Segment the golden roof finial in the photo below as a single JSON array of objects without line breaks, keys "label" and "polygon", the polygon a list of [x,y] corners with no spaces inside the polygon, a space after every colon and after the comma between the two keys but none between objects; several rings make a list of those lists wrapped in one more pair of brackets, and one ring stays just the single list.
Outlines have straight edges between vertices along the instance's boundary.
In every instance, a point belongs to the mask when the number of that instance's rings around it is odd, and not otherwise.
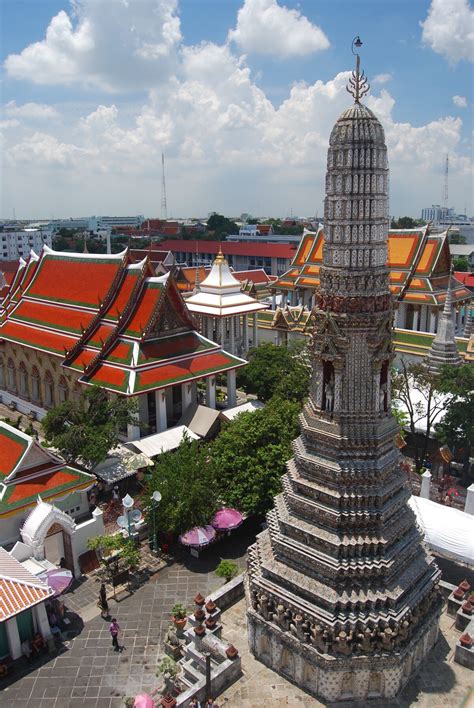
[{"label": "golden roof finial", "polygon": [[214,262],[216,264],[220,264],[224,263],[225,259],[224,255],[222,251],[222,246],[220,243],[218,253]]},{"label": "golden roof finial", "polygon": [[364,71],[360,72],[360,58],[358,53],[354,51],[354,47],[359,48],[363,45],[358,35],[353,40],[351,49],[354,56],[356,56],[356,68],[348,82],[346,89],[354,98],[356,103],[359,103],[361,98],[368,93],[370,86],[365,76]]}]

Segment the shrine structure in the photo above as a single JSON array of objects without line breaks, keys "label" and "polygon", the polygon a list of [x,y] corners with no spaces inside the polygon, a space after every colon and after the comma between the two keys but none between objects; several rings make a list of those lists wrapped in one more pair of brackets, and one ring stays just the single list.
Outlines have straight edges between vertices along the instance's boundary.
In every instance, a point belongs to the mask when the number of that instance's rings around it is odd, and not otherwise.
[{"label": "shrine structure", "polygon": [[[185,301],[188,308],[198,321],[201,333],[205,336],[221,345],[232,354],[241,356],[246,354],[250,345],[258,346],[258,330],[257,313],[268,308],[267,304],[260,302],[243,291],[241,282],[235,276],[220,250],[210,271],[201,283],[197,280],[195,290]],[[251,319],[251,335],[249,325],[249,315]],[[196,276],[200,275],[197,269]]]},{"label": "shrine structure", "polygon": [[326,235],[315,309],[312,348],[313,373],[309,399],[302,412],[302,435],[294,441],[294,455],[282,480],[283,488],[267,518],[268,528],[260,534],[248,554],[248,572],[246,581],[248,634],[251,651],[262,662],[324,701],[390,699],[398,694],[437,640],[441,598],[437,588],[440,572],[422,542],[422,534],[407,503],[410,496],[395,442],[399,428],[390,411],[390,373],[393,309],[387,264],[388,210],[388,167],[384,131],[375,114],[359,100],[369,88],[357,62],[348,88],[356,101],[337,121],[330,136],[327,167],[325,211]]},{"label": "shrine structure", "polygon": [[228,374],[228,390],[231,400],[235,401],[235,369],[246,364],[245,360],[234,356],[196,331],[196,324],[170,274],[156,276],[148,257],[133,264],[128,250],[112,255],[61,253],[45,247],[39,257],[32,252],[28,261],[20,264],[6,295],[0,305],[0,395],[4,403],[22,412],[40,417],[49,409],[69,398],[77,400],[85,386],[98,385],[116,395],[136,398],[138,410],[136,424],[128,427],[128,439],[133,440],[149,433],[160,432],[174,424],[197,399],[196,383],[202,380],[206,385],[206,405],[216,407],[216,375]]}]

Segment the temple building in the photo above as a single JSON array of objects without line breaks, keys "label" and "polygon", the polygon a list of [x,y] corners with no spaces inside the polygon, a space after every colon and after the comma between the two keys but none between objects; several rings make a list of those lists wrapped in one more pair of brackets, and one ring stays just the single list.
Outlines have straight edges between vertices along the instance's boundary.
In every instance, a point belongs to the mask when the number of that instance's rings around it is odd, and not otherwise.
[{"label": "temple building", "polygon": [[[455,333],[462,334],[464,321],[472,295],[465,285],[454,278],[450,272],[451,259],[449,249],[448,232],[431,234],[428,226],[413,229],[388,231],[388,261],[390,289],[395,301],[395,312],[394,325],[399,328],[417,331],[435,333],[444,304],[449,283],[451,283],[451,295],[455,313]],[[305,230],[289,270],[277,280],[272,289],[275,301],[276,293],[281,293],[285,301],[292,305],[303,305],[311,309],[316,299],[316,293],[320,286],[320,269],[322,264],[325,236],[322,225],[316,233]]]},{"label": "temple building", "polygon": [[95,477],[68,464],[50,450],[44,448],[31,436],[5,423],[0,421],[0,546],[8,546],[21,541],[21,561],[31,557],[57,564],[64,558],[64,566],[80,576],[79,556],[87,551],[87,538],[105,533],[102,512],[98,509],[90,514],[87,492],[95,483]]},{"label": "temple building", "polygon": [[128,250],[114,255],[98,255],[54,252],[46,246],[39,257],[32,252],[27,262],[20,264],[6,295],[0,306],[0,396],[4,403],[32,416],[43,417],[46,410],[69,398],[78,398],[85,386],[98,385],[118,396],[135,397],[138,403],[137,421],[124,434],[130,441],[146,434],[163,431],[177,422],[187,408],[197,400],[197,383],[202,380],[206,387],[206,405],[216,408],[216,375],[227,375],[229,401],[235,402],[235,370],[246,364],[245,360],[228,353],[218,344],[201,335],[170,274],[156,276],[148,258],[136,263],[131,262]]},{"label": "temple building", "polygon": [[[198,320],[201,333],[206,337],[218,343],[232,354],[243,357],[251,346],[258,346],[258,324],[257,313],[268,308],[267,304],[260,302],[246,293],[242,291],[242,284],[231,271],[223,253],[219,252],[209,273],[201,283],[197,282],[194,293],[185,299],[186,305]],[[249,327],[249,315],[251,319],[251,327]]]},{"label": "temple building", "polygon": [[339,117],[332,130],[328,152],[325,209],[326,236],[318,277],[312,343],[313,373],[309,399],[302,412],[302,434],[293,442],[294,456],[288,463],[282,494],[276,497],[273,510],[267,515],[268,528],[260,534],[248,554],[248,574],[246,582],[248,635],[251,651],[262,662],[325,702],[392,698],[397,695],[437,640],[441,598],[437,588],[440,572],[422,542],[423,535],[407,502],[410,496],[396,444],[398,426],[390,410],[390,363],[393,357],[392,333],[393,307],[387,263],[388,221],[388,167],[384,131],[378,119],[360,100],[368,89],[358,58],[349,86],[355,103]]}]

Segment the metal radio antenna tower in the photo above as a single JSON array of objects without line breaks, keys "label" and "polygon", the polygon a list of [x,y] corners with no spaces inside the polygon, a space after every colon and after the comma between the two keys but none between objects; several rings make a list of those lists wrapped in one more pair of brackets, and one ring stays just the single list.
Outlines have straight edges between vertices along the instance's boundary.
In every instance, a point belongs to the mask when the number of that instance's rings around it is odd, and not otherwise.
[{"label": "metal radio antenna tower", "polygon": [[447,215],[448,205],[448,186],[449,164],[449,155],[447,152],[446,157],[444,172],[443,190],[442,197],[442,201],[445,212],[445,216]]},{"label": "metal radio antenna tower", "polygon": [[167,221],[167,202],[166,191],[165,170],[164,155],[162,152],[162,173],[161,196],[161,218]]}]

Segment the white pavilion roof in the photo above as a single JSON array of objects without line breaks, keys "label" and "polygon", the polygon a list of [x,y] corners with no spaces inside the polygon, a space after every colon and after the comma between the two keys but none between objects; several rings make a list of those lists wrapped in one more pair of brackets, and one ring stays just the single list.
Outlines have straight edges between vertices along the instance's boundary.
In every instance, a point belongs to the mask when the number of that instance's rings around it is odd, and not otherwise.
[{"label": "white pavilion roof", "polygon": [[187,306],[191,312],[211,315],[219,317],[250,313],[266,309],[268,305],[260,302],[241,291],[242,284],[233,275],[221,251],[219,252],[208,275],[202,282],[198,291],[185,300]]}]

